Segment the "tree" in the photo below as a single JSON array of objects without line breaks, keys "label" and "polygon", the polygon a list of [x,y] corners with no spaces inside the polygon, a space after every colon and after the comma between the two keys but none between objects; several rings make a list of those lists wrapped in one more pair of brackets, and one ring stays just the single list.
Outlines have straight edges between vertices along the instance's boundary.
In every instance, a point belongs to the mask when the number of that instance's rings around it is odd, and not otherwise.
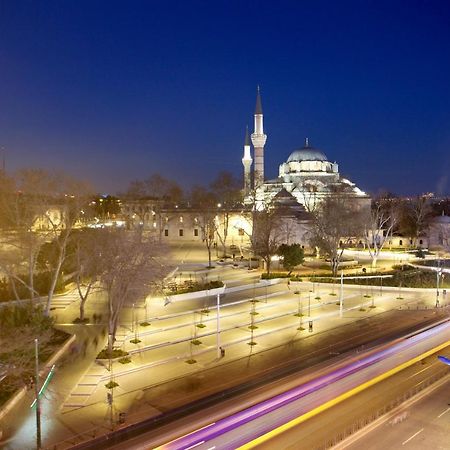
[{"label": "tree", "polygon": [[222,255],[226,257],[226,244],[228,236],[230,214],[239,206],[242,204],[242,195],[240,183],[231,173],[222,170],[211,184],[211,190],[217,203],[216,233],[222,247]]},{"label": "tree", "polygon": [[285,244],[281,244],[277,250],[277,254],[282,257],[283,261],[283,265],[285,269],[289,271],[289,274],[291,274],[292,270],[297,266],[303,263],[304,259],[304,251],[300,244],[290,244],[292,245]]},{"label": "tree", "polygon": [[18,306],[3,306],[0,310],[0,376],[2,391],[6,393],[14,391],[26,385],[29,385],[34,376],[34,339],[38,337],[40,348],[47,347],[54,336],[53,325],[53,319],[46,316],[41,306],[27,302],[27,304]]},{"label": "tree", "polygon": [[391,199],[387,199],[381,198],[373,202],[371,210],[368,213],[364,222],[364,236],[365,242],[372,260],[372,268],[376,267],[378,257],[386,242],[392,238],[393,231],[397,221],[397,215],[395,209],[396,202]]},{"label": "tree", "polygon": [[183,197],[183,191],[177,183],[166,178],[158,174],[153,174],[144,180],[134,180],[130,185],[125,195],[130,198],[139,199],[150,198],[162,200],[173,203],[177,203],[181,201]]},{"label": "tree", "polygon": [[[0,197],[2,208],[7,218],[5,222],[7,227],[2,235],[6,245],[15,249],[16,260],[12,263],[10,256],[4,257],[0,254],[0,266],[5,272],[13,283],[20,283],[27,286],[31,300],[39,293],[35,288],[34,283],[36,272],[37,259],[43,245],[47,242],[53,242],[55,246],[55,252],[54,257],[48,260],[45,269],[49,278],[49,284],[45,294],[47,298],[45,313],[49,314],[52,301],[66,255],[66,248],[71,234],[89,201],[91,195],[89,186],[62,173],[45,171],[41,169],[25,169],[20,171],[7,183],[2,183]],[[22,275],[25,271],[29,274],[25,279]]]},{"label": "tree", "polygon": [[430,197],[429,195],[422,195],[413,198],[404,200],[397,203],[400,213],[399,224],[399,229],[400,233],[413,237],[416,246],[420,235],[424,233],[429,225],[433,210]]},{"label": "tree", "polygon": [[282,233],[280,233],[280,228],[282,223],[281,216],[281,209],[274,207],[266,207],[265,209],[258,211],[254,210],[252,216],[252,233],[250,238],[252,247],[255,254],[263,259],[265,263],[267,273],[270,274],[272,257],[276,254],[283,239]]},{"label": "tree", "polygon": [[316,247],[329,258],[333,276],[337,275],[338,268],[346,245],[353,239],[363,234],[363,224],[364,210],[360,208],[354,199],[345,195],[335,194],[335,195],[325,198],[313,214],[311,245]]},{"label": "tree", "polygon": [[76,232],[72,235],[69,247],[70,251],[66,261],[65,268],[75,274],[74,276],[80,300],[79,311],[79,320],[82,324],[85,320],[85,305],[91,293],[101,289],[99,282],[105,263],[103,256],[108,243],[107,236],[103,229],[95,229],[85,228]]},{"label": "tree", "polygon": [[196,217],[197,223],[200,229],[202,240],[206,247],[208,254],[208,268],[212,267],[212,257],[211,253],[215,239],[215,235],[217,227],[217,199],[213,192],[207,190],[203,187],[198,185],[193,187],[191,194],[191,203],[193,207],[198,213],[198,217]]},{"label": "tree", "polygon": [[102,288],[106,293],[109,313],[108,315],[109,351],[111,355],[121,312],[125,304],[132,304],[140,298],[147,296],[151,285],[161,280],[166,270],[159,258],[162,253],[162,248],[151,237],[144,235],[141,229],[134,229],[130,231],[119,228],[113,227],[99,230],[101,234],[102,249],[100,258],[101,270],[99,277],[99,282]]}]

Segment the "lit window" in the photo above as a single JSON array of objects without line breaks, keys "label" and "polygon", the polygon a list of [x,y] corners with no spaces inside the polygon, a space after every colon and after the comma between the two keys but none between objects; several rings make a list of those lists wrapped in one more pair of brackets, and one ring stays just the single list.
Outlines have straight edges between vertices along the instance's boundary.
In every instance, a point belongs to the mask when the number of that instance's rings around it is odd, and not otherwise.
[{"label": "lit window", "polygon": [[179,222],[182,223],[183,223],[183,216],[180,216],[179,218]]}]

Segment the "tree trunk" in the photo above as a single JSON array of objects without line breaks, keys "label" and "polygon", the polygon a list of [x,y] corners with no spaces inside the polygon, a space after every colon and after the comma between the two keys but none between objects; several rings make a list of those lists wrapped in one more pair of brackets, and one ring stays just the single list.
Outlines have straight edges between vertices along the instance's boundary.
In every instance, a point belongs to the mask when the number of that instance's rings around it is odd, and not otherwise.
[{"label": "tree trunk", "polygon": [[378,256],[373,256],[372,258],[372,262],[371,266],[372,268],[376,268],[377,262],[377,260]]},{"label": "tree trunk", "polygon": [[208,253],[208,267],[210,268],[212,267],[211,254],[211,247],[209,246],[207,247]]},{"label": "tree trunk", "polygon": [[60,257],[58,258],[58,262],[54,271],[50,287],[48,294],[46,306],[45,311],[45,315],[49,316],[51,304],[56,286],[58,280],[62,265],[63,259],[63,254],[60,254]]}]

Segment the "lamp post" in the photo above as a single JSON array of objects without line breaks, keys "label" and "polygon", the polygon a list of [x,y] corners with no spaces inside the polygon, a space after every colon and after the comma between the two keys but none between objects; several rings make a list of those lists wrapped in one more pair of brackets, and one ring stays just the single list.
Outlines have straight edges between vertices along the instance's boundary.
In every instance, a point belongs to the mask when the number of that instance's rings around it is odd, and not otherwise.
[{"label": "lamp post", "polygon": [[341,271],[340,292],[340,299],[339,303],[340,309],[340,318],[344,317],[343,316],[343,271]]},{"label": "lamp post", "polygon": [[217,293],[217,318],[216,316],[217,322],[217,327],[216,325],[217,331],[216,341],[217,345],[217,359],[221,358],[222,354],[222,352],[220,342],[220,293]]},{"label": "lamp post", "polygon": [[38,340],[36,337],[35,342],[35,388],[36,410],[36,446],[37,450],[42,449],[41,432],[41,422],[40,418],[41,414],[39,394],[39,368],[38,345]]},{"label": "lamp post", "polygon": [[435,303],[436,308],[439,307],[439,281],[442,274],[442,268],[438,267],[440,268],[436,271],[436,305]]}]

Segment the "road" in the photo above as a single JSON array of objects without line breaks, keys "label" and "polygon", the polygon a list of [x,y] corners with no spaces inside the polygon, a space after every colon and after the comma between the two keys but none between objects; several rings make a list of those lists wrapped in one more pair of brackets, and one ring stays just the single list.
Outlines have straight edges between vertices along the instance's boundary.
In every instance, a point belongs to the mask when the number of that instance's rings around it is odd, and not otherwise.
[{"label": "road", "polygon": [[[237,413],[204,426],[197,432],[191,433],[170,443],[160,446],[161,449],[168,450],[192,448],[205,449],[223,449],[236,448],[269,431],[292,420],[301,421],[323,404],[332,401],[344,393],[374,378],[383,374],[440,344],[447,341],[450,337],[450,322],[402,341],[376,352],[371,352],[367,356],[353,360],[315,379]],[[122,446],[118,446],[113,448],[141,449],[152,447],[157,443],[156,436],[149,434],[146,440],[141,437]],[[287,448],[275,445],[270,441],[268,448]]]},{"label": "road", "polygon": [[343,447],[349,450],[358,450],[362,448],[366,450],[391,449],[404,448],[410,450],[422,450],[426,448],[437,450],[448,450],[450,446],[450,380],[448,380],[431,393],[410,407],[404,409],[393,418],[356,441],[354,444]]}]

